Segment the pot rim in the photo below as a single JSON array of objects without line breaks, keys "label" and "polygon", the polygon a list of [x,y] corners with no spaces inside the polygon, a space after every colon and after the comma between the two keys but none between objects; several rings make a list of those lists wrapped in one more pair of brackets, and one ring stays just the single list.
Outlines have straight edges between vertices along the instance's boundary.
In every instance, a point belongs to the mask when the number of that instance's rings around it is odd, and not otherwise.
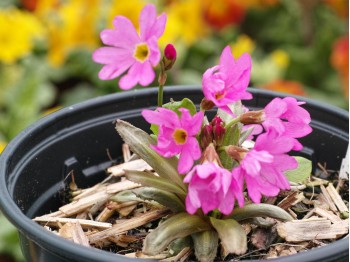
[{"label": "pot rim", "polygon": [[[115,103],[116,99],[121,100],[145,96],[157,95],[158,88],[153,88],[135,89],[130,91],[120,92],[91,99],[64,108],[42,118],[32,124],[21,132],[9,143],[0,156],[0,209],[3,213],[17,228],[21,233],[28,237],[42,247],[45,242],[50,244],[50,252],[57,253],[69,257],[72,255],[81,257],[86,259],[100,261],[102,256],[104,260],[111,260],[130,261],[130,258],[123,256],[119,256],[113,253],[103,251],[93,248],[89,248],[75,244],[60,237],[49,233],[42,227],[23,214],[20,209],[13,200],[8,190],[6,178],[7,165],[10,161],[13,153],[30,134],[38,132],[47,126],[63,118],[88,109],[91,110],[98,107],[103,104]],[[309,261],[310,257],[314,260],[321,259],[324,261],[324,256],[333,258],[339,255],[339,249],[348,251],[349,245],[349,239],[346,237],[321,248],[317,248],[286,257],[278,257],[279,261],[288,262],[294,261],[298,259],[301,261]],[[340,116],[341,118],[348,119],[349,115],[347,111],[331,105],[308,98],[282,93],[264,90],[248,88],[253,95],[264,95],[272,97],[277,97],[292,96],[299,100],[305,101],[310,106],[332,112]],[[202,88],[197,85],[195,86],[169,86],[164,88],[164,96],[181,92],[185,98],[187,93],[196,92]],[[61,242],[59,248],[57,246],[57,241]],[[141,259],[132,259],[133,262]]]}]

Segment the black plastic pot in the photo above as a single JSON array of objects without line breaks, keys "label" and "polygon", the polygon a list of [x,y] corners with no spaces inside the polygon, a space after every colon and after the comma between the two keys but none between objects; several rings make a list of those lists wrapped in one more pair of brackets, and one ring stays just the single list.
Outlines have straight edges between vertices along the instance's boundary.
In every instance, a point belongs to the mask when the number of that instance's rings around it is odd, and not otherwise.
[{"label": "black plastic pot", "polygon": [[[147,130],[149,125],[140,117],[140,111],[145,108],[154,108],[157,102],[157,89],[146,88],[141,90],[119,93],[90,100],[61,110],[38,121],[18,135],[5,149],[0,158],[0,208],[7,217],[19,230],[22,250],[27,261],[133,261],[137,260],[95,249],[83,247],[48,232],[31,220],[34,216],[41,215],[56,210],[61,206],[62,194],[65,178],[70,171],[74,170],[75,179],[80,188],[92,185],[106,177],[105,169],[111,165],[110,155],[116,160],[121,154],[121,147],[122,141],[115,131],[113,121],[119,117]],[[307,102],[305,107],[311,113],[314,132],[302,141],[306,148],[300,153],[311,158],[314,162],[327,163],[327,168],[334,169],[339,169],[342,159],[345,155],[348,143],[348,113],[340,109],[302,98]],[[348,237],[326,246],[287,257],[275,259],[282,262],[295,261],[348,261],[348,252],[349,244]],[[203,96],[199,87],[173,87],[165,89],[164,99],[168,102],[170,98],[177,100],[188,97],[198,104]],[[274,97],[284,95],[259,90],[251,89],[255,99],[245,102],[246,106],[255,109],[263,107]]]}]

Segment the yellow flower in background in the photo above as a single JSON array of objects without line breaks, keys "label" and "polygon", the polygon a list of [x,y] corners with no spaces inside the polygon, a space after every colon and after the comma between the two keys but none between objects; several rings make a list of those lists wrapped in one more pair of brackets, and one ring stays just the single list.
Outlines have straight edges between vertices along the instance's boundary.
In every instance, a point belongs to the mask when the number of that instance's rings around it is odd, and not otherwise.
[{"label": "yellow flower in background", "polygon": [[275,64],[281,69],[284,69],[288,67],[290,59],[288,53],[283,50],[279,49],[278,49],[274,51],[270,54],[270,57]]},{"label": "yellow flower in background", "polygon": [[138,28],[139,22],[139,16],[142,9],[149,1],[141,0],[123,0],[125,1],[117,0],[111,0],[109,7],[108,5],[108,10],[106,10],[107,14],[107,27],[112,28],[113,28],[113,24],[112,23],[115,17],[115,16],[120,15],[124,16],[130,19],[133,24],[134,24],[135,28]]},{"label": "yellow flower in background", "polygon": [[164,10],[168,17],[165,31],[163,35],[160,39],[160,45],[164,46],[168,43],[174,43],[178,41],[183,43],[188,46],[192,44],[209,33],[208,27],[205,22],[203,17],[202,2],[201,0],[177,0],[169,2],[171,3],[166,6]]},{"label": "yellow flower in background", "polygon": [[99,43],[97,23],[100,15],[100,8],[102,4],[102,0],[93,0],[87,1],[83,0],[79,0],[60,2],[53,0],[41,0],[36,11],[38,15],[41,19],[46,20],[49,33],[48,58],[50,63],[55,66],[59,66],[64,63],[68,54],[74,49],[84,49],[91,50],[97,47]]},{"label": "yellow flower in background", "polygon": [[20,9],[14,8],[0,9],[0,61],[10,64],[15,62],[19,59],[29,54],[32,50],[34,46],[34,39],[42,37],[45,33],[45,29],[37,18],[32,14],[28,12],[19,10]]},{"label": "yellow flower in background", "polygon": [[229,45],[231,46],[232,53],[233,55],[236,59],[240,57],[243,53],[247,53],[251,54],[254,51],[255,47],[255,43],[249,36],[242,34],[238,36],[237,41],[233,44]]},{"label": "yellow flower in background", "polygon": [[0,155],[5,148],[7,144],[6,142],[2,141],[0,141]]}]

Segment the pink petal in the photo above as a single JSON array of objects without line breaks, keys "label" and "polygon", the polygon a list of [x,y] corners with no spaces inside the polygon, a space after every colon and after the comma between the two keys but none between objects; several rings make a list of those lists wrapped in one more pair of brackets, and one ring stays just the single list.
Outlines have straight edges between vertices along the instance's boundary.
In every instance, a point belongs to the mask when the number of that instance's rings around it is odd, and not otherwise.
[{"label": "pink petal", "polygon": [[152,83],[155,78],[155,73],[150,63],[146,61],[147,62],[141,63],[138,65],[139,75],[139,81],[140,85],[145,86],[147,86]]},{"label": "pink petal", "polygon": [[287,103],[280,98],[275,98],[265,107],[264,111],[266,115],[267,118],[279,118],[282,114],[286,112],[287,108]]},{"label": "pink petal", "polygon": [[285,124],[284,122],[285,130],[284,135],[296,138],[304,137],[312,132],[312,128],[307,124],[298,123],[294,123],[286,122]]},{"label": "pink petal", "polygon": [[219,200],[219,208],[218,206],[219,211],[225,215],[229,215],[232,212],[234,205],[235,200],[233,195],[230,191],[227,195],[221,195],[222,199]]},{"label": "pink petal", "polygon": [[[244,53],[236,62],[235,69],[237,76],[234,74],[230,75],[230,79],[227,80],[230,81],[235,82],[235,85],[239,87],[240,90],[245,89],[248,87],[250,81],[250,77],[252,64],[250,55],[246,53]],[[249,99],[251,98],[247,98],[245,99]]]},{"label": "pink petal", "polygon": [[140,16],[140,34],[143,41],[147,41],[150,37],[155,36],[158,38],[164,33],[167,17],[165,13],[161,14],[157,19],[156,7],[152,4],[147,4],[142,10]]},{"label": "pink petal", "polygon": [[140,14],[139,20],[140,28],[140,34],[143,41],[144,39],[144,41],[148,39],[148,37],[152,35],[152,29],[153,25],[155,22],[157,14],[156,9],[156,7],[152,4],[147,4],[142,10]]},{"label": "pink petal", "polygon": [[148,123],[155,124],[161,126],[165,126],[172,129],[173,130],[178,127],[180,127],[180,122],[178,116],[174,111],[164,108],[159,107],[156,111],[146,110],[142,110],[142,115]]},{"label": "pink petal", "polygon": [[289,152],[293,147],[294,143],[293,138],[286,136],[278,136],[276,132],[272,130],[267,133],[264,133],[258,136],[254,148],[257,150],[263,150],[267,151],[272,154],[281,154]]},{"label": "pink petal", "polygon": [[92,54],[93,61],[102,64],[117,64],[122,63],[120,64],[126,63],[130,63],[130,61],[134,62],[134,59],[132,59],[132,53],[130,50],[112,47],[102,47],[94,51],[93,56]]},{"label": "pink petal", "polygon": [[128,69],[131,65],[125,64],[124,64],[120,67],[117,66],[119,65],[109,64],[111,65],[107,65],[103,66],[99,73],[99,78],[102,80],[109,80],[118,77]]},{"label": "pink petal", "polygon": [[221,184],[222,182],[222,189],[224,194],[226,195],[231,185],[232,179],[232,175],[229,171],[225,169],[221,169],[221,173],[222,179]]},{"label": "pink petal", "polygon": [[131,22],[130,20],[125,17],[121,16],[116,16],[113,22],[115,29],[107,29],[102,31],[100,36],[102,41],[105,45],[109,45],[117,47],[119,47],[127,49],[133,49],[135,45],[141,41],[137,33],[135,28]]},{"label": "pink petal", "polygon": [[120,88],[124,90],[126,90],[130,89],[136,85],[138,83],[139,83],[144,86],[149,84],[154,80],[155,76],[155,74],[152,68],[149,63],[149,62],[145,61],[147,62],[143,63],[136,62],[132,65],[127,74],[120,79],[119,84]]},{"label": "pink petal", "polygon": [[311,122],[311,118],[309,112],[303,108],[299,106],[300,102],[298,102],[295,98],[289,97],[287,97],[283,99],[287,104],[288,110],[284,113],[282,117],[286,118],[288,121],[298,123],[303,123],[308,124]]},{"label": "pink petal", "polygon": [[296,139],[293,139],[293,144],[294,142],[292,150],[297,151],[299,151],[303,149],[303,145]]},{"label": "pink petal", "polygon": [[200,130],[204,116],[204,114],[203,112],[199,112],[197,113],[192,117],[187,109],[183,108],[181,108],[178,110],[182,113],[181,116],[181,125],[187,132],[189,136],[194,136],[198,134]]},{"label": "pink petal", "polygon": [[230,46],[226,46],[223,50],[220,57],[220,61],[219,63],[222,68],[227,68],[227,69],[236,67],[235,66],[235,62]]},{"label": "pink petal", "polygon": [[[196,160],[200,157],[200,151],[199,146],[197,140],[193,141],[194,138],[190,137],[189,139],[188,137],[188,141],[182,148],[182,149],[179,160],[178,167],[178,171],[181,175],[186,173],[192,168],[194,160]],[[198,154],[199,151],[199,157],[198,156],[193,154],[197,153]]]},{"label": "pink petal", "polygon": [[200,201],[196,191],[194,191],[189,188],[189,190],[188,194],[186,198],[186,210],[188,213],[193,215],[197,210],[199,207],[200,209]]},{"label": "pink petal", "polygon": [[153,65],[151,66],[156,66],[159,62],[161,58],[161,52],[160,54],[158,43],[156,38],[155,37],[151,37],[147,42],[148,47],[150,50],[150,54],[148,58],[148,61]]}]

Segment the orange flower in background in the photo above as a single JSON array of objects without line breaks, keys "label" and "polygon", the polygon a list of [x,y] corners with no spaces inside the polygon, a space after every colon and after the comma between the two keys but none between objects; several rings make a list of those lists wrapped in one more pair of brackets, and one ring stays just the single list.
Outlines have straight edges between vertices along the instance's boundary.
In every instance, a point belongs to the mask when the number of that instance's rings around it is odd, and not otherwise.
[{"label": "orange flower in background", "polygon": [[292,81],[288,80],[279,79],[274,81],[273,81],[262,86],[264,89],[274,91],[292,94],[302,96],[306,96],[303,85],[300,83],[296,81]]},{"label": "orange flower in background", "polygon": [[343,89],[344,93],[348,98],[349,94],[349,36],[344,36],[346,37],[342,37],[335,41],[330,59],[331,65],[337,70],[342,82]]},{"label": "orange flower in background", "polygon": [[332,8],[339,16],[345,19],[349,17],[349,1],[347,0],[324,0],[325,4],[326,4]]},{"label": "orange flower in background", "polygon": [[241,1],[233,0],[218,0],[214,1],[210,0],[203,0],[204,13],[204,17],[207,22],[212,26],[218,29],[221,29],[229,25],[241,23],[245,16],[246,11],[244,6],[241,3]]}]

